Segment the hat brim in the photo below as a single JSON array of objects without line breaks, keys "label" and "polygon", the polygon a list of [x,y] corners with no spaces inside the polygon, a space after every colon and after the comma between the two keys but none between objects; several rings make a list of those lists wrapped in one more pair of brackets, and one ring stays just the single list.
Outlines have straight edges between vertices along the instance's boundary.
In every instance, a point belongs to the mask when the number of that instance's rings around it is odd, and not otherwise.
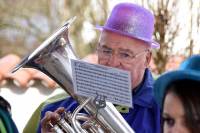
[{"label": "hat brim", "polygon": [[133,38],[141,40],[148,43],[149,45],[150,43],[151,48],[155,48],[159,49],[160,47],[159,43],[157,43],[157,42],[153,40],[149,40],[145,38],[134,36],[130,34],[126,33],[123,32],[118,30],[112,29],[108,27],[96,25],[96,29],[102,31],[102,30],[106,30],[114,32],[119,34]]},{"label": "hat brim", "polygon": [[199,72],[198,72],[191,70],[177,70],[169,72],[163,74],[155,81],[154,86],[154,93],[156,100],[160,106],[161,108],[162,106],[162,99],[163,101],[165,91],[168,85],[174,81],[189,79],[189,80],[200,81],[200,77]]}]

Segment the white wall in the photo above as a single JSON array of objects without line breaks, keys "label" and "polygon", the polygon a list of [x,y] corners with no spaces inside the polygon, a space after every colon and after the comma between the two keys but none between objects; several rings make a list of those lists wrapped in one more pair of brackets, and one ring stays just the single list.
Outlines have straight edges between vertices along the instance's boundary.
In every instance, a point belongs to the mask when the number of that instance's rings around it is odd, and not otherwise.
[{"label": "white wall", "polygon": [[0,95],[4,97],[11,105],[12,117],[16,124],[18,128],[19,132],[22,132],[25,125],[35,110],[40,104],[41,103],[49,97],[62,92],[64,91],[60,89],[53,89],[55,90],[44,88],[40,89],[32,87],[29,88],[25,90],[26,89],[18,89],[8,88],[4,87],[6,88],[0,88]]}]

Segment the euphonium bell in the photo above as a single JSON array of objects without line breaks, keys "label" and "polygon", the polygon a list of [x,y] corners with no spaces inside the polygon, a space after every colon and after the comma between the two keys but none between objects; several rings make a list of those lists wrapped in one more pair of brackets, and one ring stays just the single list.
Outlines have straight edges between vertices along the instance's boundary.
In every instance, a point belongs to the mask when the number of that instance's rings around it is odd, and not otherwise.
[{"label": "euphonium bell", "polygon": [[[104,108],[98,109],[96,105],[91,98],[88,98],[81,96],[76,95],[74,92],[72,80],[72,71],[70,59],[77,59],[76,55],[75,55],[69,40],[68,37],[68,29],[75,18],[72,18],[66,22],[66,23],[47,39],[35,50],[29,55],[22,60],[21,63],[16,66],[13,70],[13,72],[17,71],[19,68],[23,67],[30,68],[34,68],[44,73],[54,80],[59,85],[72,97],[81,105],[72,113],[66,112],[62,118],[58,122],[58,124],[52,126],[56,132],[77,133],[105,133],[103,132],[110,133],[135,133],[132,129],[113,105],[112,103],[106,102]],[[88,114],[83,114],[78,112],[83,108]],[[79,122],[80,120],[86,122]]]}]

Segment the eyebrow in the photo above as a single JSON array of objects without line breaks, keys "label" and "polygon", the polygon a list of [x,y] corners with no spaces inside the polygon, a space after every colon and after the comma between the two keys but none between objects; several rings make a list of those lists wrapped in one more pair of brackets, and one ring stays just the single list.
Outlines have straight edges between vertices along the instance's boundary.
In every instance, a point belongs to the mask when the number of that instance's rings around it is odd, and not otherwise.
[{"label": "eyebrow", "polygon": [[119,48],[120,51],[128,52],[132,54],[134,54],[134,52],[129,49],[127,49]]},{"label": "eyebrow", "polygon": [[168,114],[169,113],[163,112],[162,116],[168,117],[172,117]]},{"label": "eyebrow", "polygon": [[[129,49],[119,48],[119,50],[124,52],[128,52],[132,54],[134,54],[134,52]],[[100,45],[100,42],[98,45],[103,48],[111,49],[113,48],[111,48],[106,45]]]},{"label": "eyebrow", "polygon": [[[169,113],[163,112],[162,116],[167,117],[173,118]],[[184,113],[183,115],[179,115],[179,117],[184,118],[185,118],[185,117]]]},{"label": "eyebrow", "polygon": [[105,45],[102,46],[98,45],[102,48],[108,49],[112,49],[111,48]]}]

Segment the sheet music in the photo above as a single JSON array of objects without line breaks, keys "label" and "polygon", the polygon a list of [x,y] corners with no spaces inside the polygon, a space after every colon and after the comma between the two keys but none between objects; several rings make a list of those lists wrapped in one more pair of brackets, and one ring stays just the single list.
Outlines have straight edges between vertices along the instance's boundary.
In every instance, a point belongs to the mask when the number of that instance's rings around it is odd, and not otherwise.
[{"label": "sheet music", "polygon": [[94,97],[94,98],[98,95],[106,97],[106,101],[112,102],[112,103],[130,107],[132,107],[131,81],[130,74],[128,71],[126,71],[101,65],[91,64],[83,61],[71,59],[72,71],[74,88],[76,94],[88,97]]}]

